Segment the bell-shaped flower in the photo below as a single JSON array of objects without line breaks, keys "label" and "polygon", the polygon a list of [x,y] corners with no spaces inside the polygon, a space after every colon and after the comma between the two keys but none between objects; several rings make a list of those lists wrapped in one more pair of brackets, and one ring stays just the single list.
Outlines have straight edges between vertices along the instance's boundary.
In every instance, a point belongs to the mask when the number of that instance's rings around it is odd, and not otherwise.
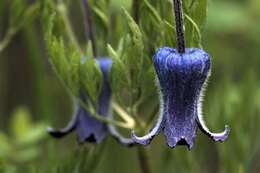
[{"label": "bell-shaped flower", "polygon": [[[125,138],[118,132],[114,126],[105,123],[100,121],[95,118],[87,111],[78,104],[76,110],[71,120],[65,128],[57,130],[50,128],[48,130],[49,134],[56,138],[60,138],[68,134],[74,130],[78,136],[80,143],[89,142],[95,143],[99,143],[109,134],[122,144],[127,145],[132,145],[134,140]],[[112,64],[112,60],[109,58],[98,58],[96,60],[102,72],[103,76],[103,87],[100,95],[98,99],[97,114],[102,116],[106,118],[112,119],[111,102],[111,91],[109,83],[109,72],[111,68]],[[83,101],[86,102],[88,98],[83,91],[80,96]]]},{"label": "bell-shaped flower", "polygon": [[203,132],[215,141],[224,141],[228,136],[230,131],[227,125],[222,133],[213,133],[209,131],[202,118],[202,101],[203,91],[210,73],[211,65],[211,61],[208,54],[201,49],[195,48],[190,48],[185,50],[185,53],[181,54],[175,49],[165,47],[159,49],[153,58],[153,62],[157,76],[160,94],[160,99],[161,107],[159,119],[153,129],[146,135],[142,137],[138,137],[133,131],[132,135],[132,139],[137,143],[144,145],[148,145],[154,137],[162,130],[163,130],[168,146],[173,148],[177,145],[187,145],[190,150],[193,146],[196,135],[196,131],[198,127]]}]

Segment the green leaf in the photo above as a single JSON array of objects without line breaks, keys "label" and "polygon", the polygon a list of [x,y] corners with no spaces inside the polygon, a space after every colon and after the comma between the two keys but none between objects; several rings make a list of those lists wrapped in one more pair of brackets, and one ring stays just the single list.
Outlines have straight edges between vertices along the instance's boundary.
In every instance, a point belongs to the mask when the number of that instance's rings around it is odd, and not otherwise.
[{"label": "green leaf", "polygon": [[[207,0],[198,0],[196,1],[192,1],[185,11],[188,18],[186,16],[185,24],[186,30],[185,30],[187,46],[190,47],[201,47],[201,41],[200,34],[199,34],[203,28],[206,22],[207,14],[208,7]],[[199,33],[198,31],[199,28]]]},{"label": "green leaf", "polygon": [[36,158],[40,153],[38,148],[36,147],[32,147],[22,150],[17,151],[16,154],[15,159],[19,161],[20,162],[26,162],[31,161],[31,160]]},{"label": "green leaf", "polygon": [[11,131],[15,138],[20,139],[22,139],[25,135],[26,134],[32,129],[32,122],[30,114],[30,111],[25,107],[18,107],[14,112],[11,121]]},{"label": "green leaf", "polygon": [[25,5],[24,0],[14,0],[10,1],[11,3],[10,12],[11,10],[10,22],[9,26],[14,27],[16,26],[19,21],[20,18],[23,14],[26,7],[26,3]]},{"label": "green leaf", "polygon": [[39,16],[40,12],[40,4],[39,2],[35,2],[35,3],[31,5],[25,10],[23,15],[19,21],[19,25],[17,26],[21,27],[25,26],[31,23]]},{"label": "green leaf", "polygon": [[115,50],[108,44],[107,47],[108,52],[109,56],[110,57],[111,57],[113,62],[110,73],[110,79],[111,87],[113,91],[119,93],[122,89],[127,88],[129,88],[129,77],[127,73],[126,67],[122,60],[119,57]]},{"label": "green leaf", "polygon": [[86,91],[92,102],[96,104],[102,88],[103,82],[103,76],[99,66],[94,58],[90,57],[84,58],[86,57],[82,57],[83,61],[81,61],[80,68],[80,80],[84,90]]},{"label": "green leaf", "polygon": [[91,46],[93,46],[91,41],[88,41],[88,42],[86,50],[86,54],[87,58],[95,58],[94,55],[93,51],[93,47]]},{"label": "green leaf", "polygon": [[197,43],[195,44],[199,46],[197,47],[202,47],[201,44],[202,39],[200,29],[193,19],[186,14],[185,15],[185,20],[186,18],[188,22],[189,21],[192,26],[193,27],[196,34],[196,38],[198,39],[194,40],[193,41]]},{"label": "green leaf", "polygon": [[96,7],[93,7],[93,10],[94,12],[101,20],[106,29],[110,28],[109,27],[109,21],[108,17],[103,11]]},{"label": "green leaf", "polygon": [[49,47],[51,62],[53,66],[53,67],[57,74],[65,83],[66,84],[68,84],[68,77],[69,63],[66,57],[65,48],[64,43],[62,38],[61,37],[58,41],[55,37],[51,39]]},{"label": "green leaf", "polygon": [[1,160],[7,158],[7,157],[9,154],[11,150],[11,143],[8,137],[5,133],[0,132],[0,163],[1,161]]},{"label": "green leaf", "polygon": [[147,8],[152,16],[152,18],[154,18],[158,24],[161,24],[162,22],[162,20],[159,14],[156,9],[152,6],[148,0],[144,0],[144,2]]},{"label": "green leaf", "polygon": [[70,60],[69,60],[68,81],[68,85],[74,95],[78,96],[80,92],[80,64],[81,56],[79,51],[77,51],[77,48],[72,45],[71,44],[68,55]]},{"label": "green leaf", "polygon": [[165,38],[166,42],[167,43],[172,46],[175,46],[176,44],[176,39],[174,39],[176,36],[175,28],[172,24],[165,20],[163,24],[164,24],[166,36]]},{"label": "green leaf", "polygon": [[207,0],[198,0],[196,1],[195,1],[193,5],[190,10],[191,10],[191,18],[193,19],[200,29],[203,29],[204,24],[205,25],[207,17],[208,9],[208,5]]},{"label": "green leaf", "polygon": [[127,65],[131,80],[131,85],[132,89],[137,89],[141,79],[140,79],[143,67],[143,53],[144,47],[142,33],[139,27],[135,22],[133,19],[125,9],[123,9],[125,15],[127,19],[128,25],[130,29],[130,35],[127,35],[125,41],[126,50],[125,59],[124,58],[126,65]]},{"label": "green leaf", "polygon": [[17,139],[17,144],[21,146],[31,146],[36,144],[46,137],[47,136],[46,129],[46,125],[42,123],[33,123],[31,127],[22,137],[22,138]]}]

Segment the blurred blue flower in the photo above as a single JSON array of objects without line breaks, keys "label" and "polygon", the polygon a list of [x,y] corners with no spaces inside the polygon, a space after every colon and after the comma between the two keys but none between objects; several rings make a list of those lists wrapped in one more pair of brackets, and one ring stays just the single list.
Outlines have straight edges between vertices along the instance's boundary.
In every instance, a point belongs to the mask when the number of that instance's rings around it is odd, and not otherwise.
[{"label": "blurred blue flower", "polygon": [[154,137],[163,129],[168,146],[173,148],[177,145],[186,145],[190,150],[193,146],[196,135],[196,131],[198,127],[206,134],[215,141],[223,141],[228,137],[230,130],[226,125],[224,132],[220,133],[213,133],[209,131],[202,118],[202,102],[203,90],[206,84],[206,82],[210,74],[210,70],[211,62],[208,54],[200,49],[194,48],[186,49],[185,54],[179,54],[176,49],[164,47],[158,50],[156,54],[153,58],[153,61],[157,75],[158,82],[160,90],[161,112],[158,121],[152,130],[146,135],[142,137],[138,137],[133,131],[132,135],[132,139],[137,143],[144,145],[148,145]]},{"label": "blurred blue flower", "polygon": [[[117,131],[115,127],[102,122],[96,119],[87,111],[79,105],[77,105],[77,109],[68,125],[64,129],[55,130],[49,127],[48,131],[52,136],[56,138],[60,138],[72,132],[72,131],[76,131],[79,138],[80,143],[88,142],[95,143],[99,143],[110,133],[116,140],[125,145],[131,145],[134,143],[132,139],[125,138]],[[112,60],[109,58],[98,58],[96,60],[102,72],[103,76],[103,87],[100,95],[98,100],[97,113],[99,115],[112,119],[112,112],[110,107],[111,99],[111,91],[109,83],[109,72],[111,68],[112,64]],[[87,98],[86,94],[82,91],[80,96],[83,101],[86,102],[88,98]]]}]

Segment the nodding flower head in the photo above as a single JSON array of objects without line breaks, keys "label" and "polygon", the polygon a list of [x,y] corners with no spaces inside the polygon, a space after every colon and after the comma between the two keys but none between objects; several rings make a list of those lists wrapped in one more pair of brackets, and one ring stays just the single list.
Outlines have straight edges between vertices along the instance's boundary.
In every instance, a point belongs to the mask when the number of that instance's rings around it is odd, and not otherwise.
[{"label": "nodding flower head", "polygon": [[198,127],[207,135],[215,141],[224,141],[229,135],[229,129],[226,125],[224,132],[220,133],[213,133],[209,131],[202,118],[202,110],[201,112],[203,90],[206,82],[210,74],[211,61],[207,53],[200,49],[195,48],[185,49],[186,53],[181,54],[175,49],[165,47],[158,50],[156,54],[153,58],[153,61],[157,76],[160,93],[161,105],[160,116],[154,128],[146,135],[142,137],[138,137],[133,131],[132,135],[132,139],[137,143],[144,145],[148,145],[151,141],[153,137],[163,130],[168,145],[173,148],[177,145],[187,145],[190,150],[193,146],[196,135],[196,131]]},{"label": "nodding flower head", "polygon": [[[106,134],[111,134],[116,140],[125,145],[131,145],[134,143],[132,139],[125,138],[121,136],[114,126],[106,124],[96,119],[87,111],[79,105],[77,105],[76,110],[70,122],[65,128],[57,130],[50,128],[48,130],[49,134],[56,138],[60,138],[68,134],[73,131],[76,131],[80,143],[88,142],[95,143],[99,143],[108,135]],[[111,99],[111,91],[109,83],[109,72],[111,68],[112,64],[112,60],[109,58],[98,58],[96,60],[102,72],[103,76],[103,87],[100,95],[98,101],[96,113],[104,117],[112,119],[112,113],[110,109]],[[82,90],[79,97],[85,102],[86,102],[88,98],[86,94]]]}]

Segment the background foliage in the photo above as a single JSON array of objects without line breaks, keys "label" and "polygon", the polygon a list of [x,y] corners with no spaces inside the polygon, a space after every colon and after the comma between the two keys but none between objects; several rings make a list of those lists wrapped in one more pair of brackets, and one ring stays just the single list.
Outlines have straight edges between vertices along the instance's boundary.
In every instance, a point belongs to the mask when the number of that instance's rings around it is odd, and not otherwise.
[{"label": "background foliage", "polygon": [[[55,6],[46,8],[46,1],[13,0],[9,1],[0,0],[0,135],[0,172],[30,172],[34,173],[49,172],[57,173],[88,172],[127,173],[140,172],[138,157],[139,148],[126,148],[119,145],[113,140],[109,138],[99,146],[88,144],[79,146],[73,135],[57,141],[49,137],[45,132],[47,125],[63,126],[70,118],[72,110],[72,103],[70,97],[53,71],[49,62],[50,58],[63,58],[78,57],[80,53],[70,41],[70,36],[66,30],[62,21],[62,16]],[[222,144],[212,142],[199,132],[194,149],[189,152],[185,147],[178,147],[173,150],[166,146],[162,135],[154,140],[151,146],[147,148],[152,172],[181,172],[250,173],[259,172],[260,166],[260,141],[259,137],[260,109],[259,49],[260,41],[259,37],[260,31],[260,2],[253,0],[195,0],[192,6],[193,0],[185,0],[185,26],[186,42],[189,47],[202,47],[211,54],[213,62],[212,74],[204,101],[204,117],[212,130],[221,131],[225,124],[230,125],[232,131],[228,140]],[[158,100],[153,78],[154,74],[151,64],[151,59],[156,49],[162,46],[168,46],[175,47],[175,34],[171,1],[153,0],[142,0],[140,7],[139,26],[135,24],[130,0],[97,0],[91,2],[98,56],[111,56],[115,64],[111,72],[112,87],[116,100],[128,111],[140,122],[151,122],[149,114],[155,114],[158,107]],[[76,37],[85,55],[90,55],[84,29],[84,15],[80,0],[74,1],[66,0],[65,5]],[[73,93],[77,93],[77,76],[67,76],[67,71],[66,62],[60,72]],[[49,20],[55,11],[53,35],[58,40],[55,45],[52,39],[49,47],[45,40]],[[141,124],[138,129],[141,134],[151,123]],[[87,86],[86,90],[93,95],[95,101],[95,87]],[[96,75],[94,64],[90,65],[84,71],[91,70]],[[62,54],[62,46],[68,46],[67,52]],[[96,78],[94,84],[98,85],[100,78]],[[83,80],[93,80],[83,76]],[[124,130],[127,137],[130,131]],[[77,61],[68,64],[78,64]]]}]

